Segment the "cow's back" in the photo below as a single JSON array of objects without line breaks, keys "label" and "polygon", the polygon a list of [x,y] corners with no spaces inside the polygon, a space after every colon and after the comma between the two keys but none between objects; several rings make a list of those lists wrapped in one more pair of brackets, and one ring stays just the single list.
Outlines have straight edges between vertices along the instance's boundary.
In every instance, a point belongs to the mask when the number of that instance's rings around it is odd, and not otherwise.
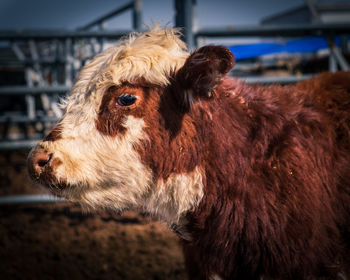
[{"label": "cow's back", "polygon": [[338,72],[336,73],[324,73],[314,78],[297,84],[296,89],[301,91],[301,94],[309,96],[308,102],[310,102],[310,106],[317,106],[319,110],[326,112],[331,117],[338,136],[339,144],[350,151],[350,72]]}]

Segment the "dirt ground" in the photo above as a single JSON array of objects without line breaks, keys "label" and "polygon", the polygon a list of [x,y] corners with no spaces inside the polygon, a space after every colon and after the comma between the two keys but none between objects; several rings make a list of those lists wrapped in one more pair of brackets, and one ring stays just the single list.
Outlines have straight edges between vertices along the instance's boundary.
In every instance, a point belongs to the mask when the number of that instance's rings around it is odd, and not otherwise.
[{"label": "dirt ground", "polygon": [[[186,279],[183,258],[178,238],[164,225],[143,214],[129,211],[121,215],[106,212],[92,213],[84,213],[79,206],[68,203],[58,203],[54,204],[42,204],[12,205],[0,206],[0,263],[1,279]],[[27,176],[25,165],[27,151],[0,152],[0,196],[18,194],[27,194],[44,193],[41,189],[33,186]]]}]

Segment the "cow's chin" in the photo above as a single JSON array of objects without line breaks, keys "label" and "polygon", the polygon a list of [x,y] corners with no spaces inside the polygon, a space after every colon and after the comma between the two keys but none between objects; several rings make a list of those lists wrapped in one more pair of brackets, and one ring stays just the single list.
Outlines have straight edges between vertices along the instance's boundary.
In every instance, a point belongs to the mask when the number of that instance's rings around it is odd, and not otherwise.
[{"label": "cow's chin", "polygon": [[138,209],[138,204],[135,199],[133,204],[129,202],[127,197],[126,198],[121,195],[118,187],[111,188],[107,188],[107,189],[102,186],[89,186],[83,183],[69,184],[64,180],[52,179],[50,183],[46,182],[44,183],[37,180],[38,183],[52,194],[57,197],[66,199],[67,201],[80,204],[84,209],[93,210],[106,209],[114,211],[120,213],[132,209]]},{"label": "cow's chin", "polygon": [[72,185],[71,187],[65,180],[60,180],[55,177],[50,167],[48,166],[45,171],[40,173],[41,174],[34,174],[30,172],[29,173],[30,176],[35,184],[36,185],[40,187],[44,190],[49,192],[56,196],[64,198],[67,198],[65,194],[65,190],[70,189],[72,189]]},{"label": "cow's chin", "polygon": [[82,191],[80,190],[85,189],[81,186],[76,186],[69,184],[64,180],[58,180],[51,176],[50,181],[44,180],[46,181],[44,181],[39,178],[35,180],[38,184],[41,187],[45,190],[49,191],[54,196],[67,199],[69,201],[78,201]]},{"label": "cow's chin", "polygon": [[33,180],[37,185],[46,191],[57,197],[67,199],[68,201],[79,202],[81,196],[88,187],[81,183],[74,184],[70,183],[65,179],[59,178],[55,176],[53,171],[49,165],[43,172],[34,176],[30,173]]}]

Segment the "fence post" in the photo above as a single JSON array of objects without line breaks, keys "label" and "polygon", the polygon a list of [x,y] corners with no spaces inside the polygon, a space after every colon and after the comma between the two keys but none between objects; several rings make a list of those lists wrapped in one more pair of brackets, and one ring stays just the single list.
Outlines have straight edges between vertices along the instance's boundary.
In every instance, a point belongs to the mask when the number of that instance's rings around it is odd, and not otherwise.
[{"label": "fence post", "polygon": [[140,32],[142,29],[142,0],[133,0],[133,29],[136,31]]},{"label": "fence post", "polygon": [[191,50],[195,47],[195,45],[193,27],[194,9],[196,4],[196,0],[175,0],[175,8],[176,12],[175,19],[175,26],[183,28],[182,32],[183,34],[183,39],[186,43],[190,51]]}]

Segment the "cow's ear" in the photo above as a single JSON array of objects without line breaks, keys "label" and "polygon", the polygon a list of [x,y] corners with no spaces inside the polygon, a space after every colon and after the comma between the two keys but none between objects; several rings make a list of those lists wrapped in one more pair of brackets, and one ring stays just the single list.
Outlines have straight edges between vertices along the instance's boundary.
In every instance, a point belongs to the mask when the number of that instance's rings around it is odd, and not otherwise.
[{"label": "cow's ear", "polygon": [[214,92],[215,87],[229,70],[234,66],[234,55],[226,47],[220,46],[204,46],[194,51],[187,59],[183,67],[176,72],[175,80],[177,87],[177,97],[181,99],[180,102],[184,105],[189,108],[196,99],[201,98],[211,98]]}]

